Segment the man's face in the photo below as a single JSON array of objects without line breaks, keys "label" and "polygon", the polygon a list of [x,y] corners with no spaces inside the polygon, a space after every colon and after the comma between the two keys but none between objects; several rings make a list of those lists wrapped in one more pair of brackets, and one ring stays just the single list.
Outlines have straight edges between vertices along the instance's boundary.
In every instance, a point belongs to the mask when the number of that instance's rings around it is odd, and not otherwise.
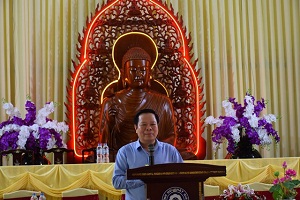
[{"label": "man's face", "polygon": [[135,124],[135,129],[141,143],[144,144],[148,145],[149,144],[153,144],[158,134],[158,125],[154,114],[150,113],[144,113],[139,116],[139,121],[137,127]]},{"label": "man's face", "polygon": [[130,88],[145,88],[147,85],[150,79],[150,62],[146,60],[130,60],[125,63],[125,76],[127,79],[126,81]]}]

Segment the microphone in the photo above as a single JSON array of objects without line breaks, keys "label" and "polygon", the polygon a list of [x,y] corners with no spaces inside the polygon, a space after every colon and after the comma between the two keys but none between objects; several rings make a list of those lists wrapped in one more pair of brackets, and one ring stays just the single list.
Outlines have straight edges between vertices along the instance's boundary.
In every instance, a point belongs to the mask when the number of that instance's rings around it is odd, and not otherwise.
[{"label": "microphone", "polygon": [[149,144],[148,146],[149,156],[149,166],[154,165],[154,154],[153,156],[154,150],[154,145],[153,144]]}]

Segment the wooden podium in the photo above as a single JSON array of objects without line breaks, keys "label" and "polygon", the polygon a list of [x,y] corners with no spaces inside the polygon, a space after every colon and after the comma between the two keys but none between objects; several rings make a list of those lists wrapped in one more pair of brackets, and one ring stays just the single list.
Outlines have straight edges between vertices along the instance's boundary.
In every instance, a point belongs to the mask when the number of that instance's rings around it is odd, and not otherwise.
[{"label": "wooden podium", "polygon": [[127,170],[127,180],[140,179],[147,184],[147,200],[169,200],[173,199],[192,200],[204,200],[204,182],[207,178],[211,177],[222,176],[226,176],[226,166],[221,166],[204,164],[186,163],[170,163],[166,164],[160,164],[131,169]]}]

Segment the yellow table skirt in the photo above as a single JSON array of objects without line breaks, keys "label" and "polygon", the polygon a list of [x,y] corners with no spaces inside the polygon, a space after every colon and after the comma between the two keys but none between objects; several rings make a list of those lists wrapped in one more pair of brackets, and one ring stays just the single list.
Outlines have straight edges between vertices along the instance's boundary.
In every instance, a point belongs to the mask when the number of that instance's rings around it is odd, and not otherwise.
[{"label": "yellow table skirt", "polygon": [[0,198],[6,193],[22,189],[25,189],[44,192],[46,194],[47,200],[61,199],[62,192],[68,190],[81,187],[99,190],[100,195],[100,199],[119,199],[121,195],[120,191],[113,188],[111,180],[114,164],[112,163],[104,163],[102,164],[75,164],[53,165],[39,165],[17,166],[4,166],[0,167]]},{"label": "yellow table skirt", "polygon": [[[108,200],[120,199],[121,193],[112,186],[111,178],[113,173],[114,163],[108,163],[98,164],[75,164],[53,165],[10,166],[0,166],[0,198],[2,198],[3,194],[14,191],[24,189],[44,192],[49,200],[61,199],[62,192],[68,190],[81,187],[85,188],[96,189],[99,191],[100,199],[110,199]],[[299,157],[286,157],[284,158],[245,159],[237,159],[229,160],[225,159],[215,160],[201,160],[185,161],[188,163],[197,163],[217,165],[226,166],[227,175],[224,177],[212,177],[206,180],[204,184],[220,186],[221,190],[225,189],[229,184],[236,185],[239,183],[246,184],[257,182],[271,184],[274,178],[274,172],[278,171],[282,172],[282,163],[286,160],[288,167],[297,171],[297,178],[300,179],[299,172],[300,172]]]},{"label": "yellow table skirt", "polygon": [[283,177],[283,170],[282,165],[285,160],[289,168],[296,170],[297,174],[296,179],[300,179],[299,172],[300,174],[300,157],[286,157],[282,158],[269,158],[247,159],[227,159],[211,160],[207,160],[185,161],[188,162],[217,165],[226,166],[226,177],[214,177],[208,178],[204,183],[210,185],[215,185],[220,186],[220,189],[223,190],[229,186],[227,185],[237,185],[238,183],[245,184],[256,183],[254,182],[262,183],[271,184],[275,178],[274,173],[275,171],[279,171]]}]

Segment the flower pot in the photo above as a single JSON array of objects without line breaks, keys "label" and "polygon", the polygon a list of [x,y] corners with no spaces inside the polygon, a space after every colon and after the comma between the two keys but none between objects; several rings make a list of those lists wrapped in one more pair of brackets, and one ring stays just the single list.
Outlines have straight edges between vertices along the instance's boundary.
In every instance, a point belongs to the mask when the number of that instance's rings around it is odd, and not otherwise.
[{"label": "flower pot", "polygon": [[234,153],[233,153],[231,158],[234,159],[243,158],[262,158],[260,153],[255,149],[250,141],[250,140],[247,135],[245,135],[241,137],[240,141],[237,145],[237,148],[236,148]]}]

